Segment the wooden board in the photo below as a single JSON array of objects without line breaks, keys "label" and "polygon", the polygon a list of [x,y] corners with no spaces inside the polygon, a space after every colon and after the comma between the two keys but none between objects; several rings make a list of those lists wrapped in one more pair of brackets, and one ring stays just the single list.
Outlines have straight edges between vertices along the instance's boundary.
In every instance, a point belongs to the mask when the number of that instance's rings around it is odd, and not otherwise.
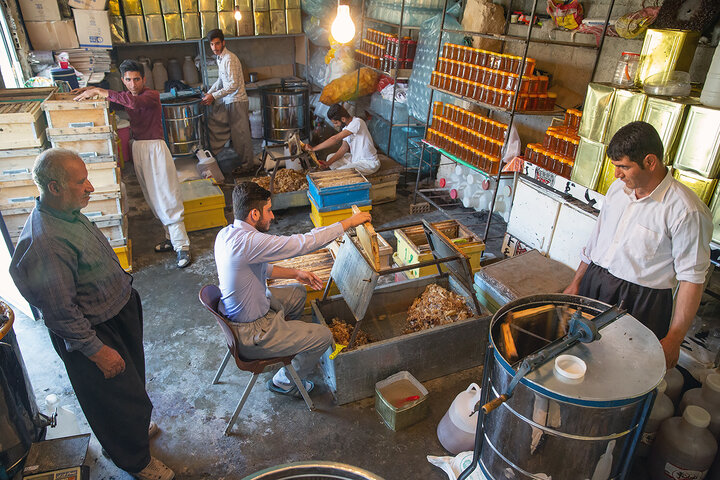
[{"label": "wooden board", "polygon": [[74,101],[75,94],[67,93],[55,93],[42,103],[42,107],[46,114],[48,125],[48,134],[54,136],[58,135],[100,133],[112,132],[112,123],[108,108],[110,103],[105,99]]},{"label": "wooden board", "polygon": [[93,133],[95,134],[73,135],[66,135],[50,136],[49,139],[53,147],[66,148],[76,151],[81,157],[111,155],[114,155],[116,143],[113,133]]},{"label": "wooden board", "polygon": [[[374,228],[371,223],[367,222],[363,224],[355,227],[356,233],[364,254],[377,273],[381,269],[378,238]],[[354,215],[362,212],[355,204],[351,207]]]}]

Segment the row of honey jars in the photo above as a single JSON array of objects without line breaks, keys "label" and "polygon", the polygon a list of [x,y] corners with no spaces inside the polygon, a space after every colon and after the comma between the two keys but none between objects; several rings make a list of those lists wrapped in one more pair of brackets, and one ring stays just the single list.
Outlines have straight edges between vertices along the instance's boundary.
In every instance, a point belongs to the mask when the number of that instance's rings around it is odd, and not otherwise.
[{"label": "row of honey jars", "polygon": [[490,155],[479,150],[471,147],[446,134],[441,133],[433,128],[428,128],[427,135],[427,141],[433,145],[466,162],[474,167],[491,175],[496,175],[500,167],[500,159],[499,155]]},{"label": "row of honey jars", "polygon": [[527,144],[525,152],[525,160],[530,162],[548,171],[565,178],[570,179],[571,174],[574,163],[574,159],[568,156],[557,154],[546,149],[540,144]]},{"label": "row of honey jars", "polygon": [[547,76],[525,75],[521,76],[517,74],[504,71],[453,60],[443,57],[439,57],[437,64],[436,72],[458,77],[492,87],[515,91],[520,87],[520,93],[546,93],[549,85],[549,79]]},{"label": "row of honey jars", "polygon": [[495,156],[499,156],[504,142],[478,133],[470,128],[461,125],[441,117],[434,117],[431,125],[433,129],[449,136],[455,140],[468,147],[477,149],[488,155]]},{"label": "row of honey jars", "polygon": [[381,57],[385,55],[386,51],[385,45],[375,42],[366,38],[362,40],[362,51],[375,56]]},{"label": "row of honey jars", "polygon": [[[522,57],[511,55],[487,51],[480,49],[451,43],[447,43],[443,45],[442,57],[452,60],[458,61],[502,71],[520,74],[522,66]],[[530,75],[534,72],[536,61],[531,58],[526,59],[525,67],[522,71],[523,75]]]},{"label": "row of honey jars", "polygon": [[387,33],[370,28],[366,29],[366,37],[369,41],[377,43],[385,46],[389,40],[397,38],[397,36],[392,34]]},{"label": "row of honey jars", "polygon": [[441,117],[453,122],[457,123],[478,133],[497,140],[504,141],[507,129],[507,124],[502,123],[451,104],[435,101],[432,109],[433,118]]},{"label": "row of honey jars", "polygon": [[565,113],[564,118],[563,126],[564,126],[576,132],[578,131],[580,123],[582,116],[582,112],[576,109],[567,109]]},{"label": "row of honey jars", "polygon": [[580,137],[576,135],[565,135],[555,130],[554,127],[550,127],[546,132],[543,143],[543,148],[552,152],[569,157],[574,158],[579,145]]},{"label": "row of honey jars", "polygon": [[[483,103],[503,109],[511,109],[515,95],[514,91],[491,87],[434,71],[431,76],[431,86]],[[554,109],[557,97],[554,93],[549,92],[542,94],[521,94],[516,105],[516,111],[545,111]]]},{"label": "row of honey jars", "polygon": [[382,65],[382,61],[381,57],[376,56],[366,52],[362,50],[356,49],[356,60],[361,63],[375,69],[380,69]]}]

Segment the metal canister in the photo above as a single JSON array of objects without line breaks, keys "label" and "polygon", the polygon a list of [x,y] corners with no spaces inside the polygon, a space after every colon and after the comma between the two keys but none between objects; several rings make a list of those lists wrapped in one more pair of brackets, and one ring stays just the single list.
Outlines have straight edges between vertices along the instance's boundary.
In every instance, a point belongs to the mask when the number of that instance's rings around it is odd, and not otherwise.
[{"label": "metal canister", "polygon": [[145,15],[157,15],[162,14],[161,6],[160,4],[160,0],[142,0],[142,10]]},{"label": "metal canister", "polygon": [[222,30],[225,36],[232,37],[237,35],[237,30],[236,21],[234,17],[234,12],[230,11],[226,12],[217,12],[218,24],[218,28]]},{"label": "metal canister", "polygon": [[163,17],[165,28],[166,37],[167,41],[180,40],[184,39],[182,16],[178,13],[173,13],[171,14],[164,14]]},{"label": "metal canister", "polygon": [[112,44],[121,44],[127,41],[123,19],[121,16],[110,15],[110,24],[112,39]]},{"label": "metal canister", "polygon": [[581,136],[571,175],[571,180],[592,190],[596,189],[602,170],[607,146],[601,142],[594,141]]},{"label": "metal canister", "polygon": [[176,98],[162,101],[163,124],[165,132],[166,141],[173,156],[192,154],[195,148],[200,145],[201,126],[202,111],[199,97],[190,97],[188,98]]},{"label": "metal canister", "polygon": [[218,16],[217,12],[213,11],[205,12],[207,11],[200,11],[201,33],[204,38],[212,30],[218,28]]},{"label": "metal canister", "polygon": [[128,41],[132,43],[136,43],[147,42],[147,37],[145,25],[145,18],[141,15],[125,15],[125,21],[127,29],[126,33]]},{"label": "metal canister", "polygon": [[268,35],[272,33],[270,22],[270,11],[255,11],[254,13],[255,35]]},{"label": "metal canister", "polygon": [[219,12],[224,12],[233,11],[235,6],[233,0],[217,0],[216,5],[218,13]]},{"label": "metal canister", "polygon": [[302,33],[302,17],[300,8],[287,8],[286,11],[286,19],[287,33],[290,34]]},{"label": "metal canister", "polygon": [[615,167],[607,156],[603,163],[603,168],[600,175],[596,191],[603,195],[605,195],[612,184],[616,179],[615,176]]},{"label": "metal canister", "polygon": [[677,153],[673,165],[677,168],[693,171],[707,178],[717,178],[720,173],[720,110],[701,106],[690,106],[680,140]]},{"label": "metal canister", "polygon": [[279,142],[286,141],[292,133],[299,132],[301,138],[308,138],[310,125],[309,108],[309,89],[306,83],[301,85],[273,85],[265,87],[261,90],[261,95],[264,137],[266,141]]},{"label": "metal canister", "polygon": [[178,0],[160,0],[162,12],[164,15],[171,14],[180,13],[180,5]]},{"label": "metal canister", "polygon": [[660,97],[648,96],[645,109],[642,117],[642,121],[649,123],[656,129],[661,138],[664,149],[664,158],[666,166],[672,164],[679,137],[679,133],[687,112],[688,106],[692,101],[684,100],[669,99]]},{"label": "metal canister", "polygon": [[720,245],[720,183],[715,190],[714,195],[710,204],[710,208],[713,219],[713,229],[712,240]]},{"label": "metal canister", "polygon": [[643,83],[648,77],[661,72],[683,71],[689,71],[700,36],[699,32],[671,29],[648,29],[645,35],[635,79],[635,83],[638,87],[642,87]]},{"label": "metal canister", "polygon": [[121,0],[122,2],[123,11],[126,16],[135,15],[142,15],[143,13],[142,5],[140,0]]},{"label": "metal canister", "polygon": [[198,0],[198,4],[200,12],[217,12],[216,7],[216,0]]},{"label": "metal canister", "polygon": [[270,10],[270,20],[271,34],[276,35],[283,34],[287,34],[286,18],[285,9],[279,10]]},{"label": "metal canister", "polygon": [[627,124],[641,119],[644,111],[647,98],[647,95],[640,91],[616,88],[606,134],[607,144],[619,129]]},{"label": "metal canister", "polygon": [[181,13],[194,13],[199,11],[199,7],[198,0],[180,0],[180,9]]},{"label": "metal canister", "polygon": [[597,83],[590,83],[587,88],[582,118],[579,127],[579,135],[595,142],[603,142],[606,138],[606,132],[615,92],[614,88],[608,85]]},{"label": "metal canister", "polygon": [[252,36],[254,33],[254,18],[252,12],[248,11],[249,12],[243,12],[241,20],[236,22],[237,34],[239,36]]},{"label": "metal canister", "polygon": [[718,183],[718,179],[710,179],[697,174],[693,172],[676,168],[673,173],[674,178],[694,191],[705,204],[709,204],[712,198],[715,189]]},{"label": "metal canister", "polygon": [[197,12],[182,13],[182,21],[184,38],[185,40],[194,39],[198,39],[202,37],[200,25],[200,14]]},{"label": "metal canister", "polygon": [[145,15],[145,23],[147,34],[147,40],[150,42],[162,42],[166,40],[165,33],[165,28],[163,19],[163,15]]}]

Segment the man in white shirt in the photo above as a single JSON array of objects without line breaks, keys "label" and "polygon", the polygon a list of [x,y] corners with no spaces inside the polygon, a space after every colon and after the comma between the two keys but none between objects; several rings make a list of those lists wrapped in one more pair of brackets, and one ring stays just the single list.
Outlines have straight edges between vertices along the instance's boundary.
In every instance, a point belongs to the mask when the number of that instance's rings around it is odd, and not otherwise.
[{"label": "man in white shirt", "polygon": [[329,108],[327,116],[337,129],[342,129],[338,134],[334,135],[327,140],[314,147],[308,147],[310,151],[319,151],[341,142],[339,150],[335,153],[328,156],[326,161],[322,163],[331,169],[342,169],[355,168],[358,172],[368,175],[376,172],[380,169],[380,164],[374,144],[365,122],[360,118],[351,116],[341,104],[334,104]]},{"label": "man in white shirt", "polygon": [[[619,130],[610,141],[607,153],[615,168],[616,181],[610,186],[593,232],[581,255],[581,261],[573,281],[563,293],[582,295],[612,304],[622,301],[630,313],[654,332],[662,344],[668,369],[676,366],[680,345],[694,318],[700,303],[706,274],[710,264],[709,247],[712,230],[712,223],[709,210],[691,190],[674,179],[663,163],[663,144],[656,130],[646,122],[632,122]],[[674,314],[672,292],[678,284]]]},{"label": "man in white shirt", "polygon": [[217,57],[219,78],[203,97],[201,103],[205,105],[212,105],[212,112],[208,120],[210,148],[213,154],[217,155],[227,142],[231,139],[232,147],[238,155],[243,166],[247,169],[253,166],[253,153],[249,123],[249,103],[245,88],[244,78],[241,63],[237,56],[228,50],[225,46],[224,34],[220,29],[214,29],[207,34],[211,49]]},{"label": "man in white shirt", "polygon": [[[329,226],[313,229],[309,233],[284,236],[267,234],[274,216],[271,207],[270,192],[251,181],[235,185],[233,192],[234,223],[222,229],[217,235],[214,250],[221,293],[220,311],[229,319],[238,342],[240,354],[246,359],[259,359],[295,355],[292,363],[308,392],[313,388],[313,383],[305,379],[323,354],[332,344],[332,335],[326,326],[300,321],[306,300],[306,289],[302,284],[268,288],[266,282],[268,278],[294,279],[317,290],[323,287],[322,281],[312,272],[276,266],[269,263],[310,253],[324,246],[343,234],[349,228],[370,221],[370,213],[363,212]],[[282,367],[267,384],[269,390],[282,394],[294,394],[298,391]]]}]

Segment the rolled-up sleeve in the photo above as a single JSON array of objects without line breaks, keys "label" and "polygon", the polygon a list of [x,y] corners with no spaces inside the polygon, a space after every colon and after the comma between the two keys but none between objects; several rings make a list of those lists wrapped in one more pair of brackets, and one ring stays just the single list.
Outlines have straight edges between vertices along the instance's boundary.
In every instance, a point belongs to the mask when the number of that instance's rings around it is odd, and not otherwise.
[{"label": "rolled-up sleeve", "polygon": [[[69,246],[54,241],[52,244],[34,245],[20,258],[11,264],[10,273],[18,289],[28,302],[42,311],[44,323],[50,330],[63,339],[69,351],[79,351],[89,357],[98,352],[104,344],[97,337],[91,323],[83,314],[76,303],[75,276],[77,269],[76,255]],[[52,255],[43,252],[53,251]]]},{"label": "rolled-up sleeve", "polygon": [[677,280],[698,284],[703,284],[710,264],[710,242],[712,234],[712,222],[709,216],[699,211],[695,211],[681,217],[676,224],[671,227],[672,249],[673,262]]}]

